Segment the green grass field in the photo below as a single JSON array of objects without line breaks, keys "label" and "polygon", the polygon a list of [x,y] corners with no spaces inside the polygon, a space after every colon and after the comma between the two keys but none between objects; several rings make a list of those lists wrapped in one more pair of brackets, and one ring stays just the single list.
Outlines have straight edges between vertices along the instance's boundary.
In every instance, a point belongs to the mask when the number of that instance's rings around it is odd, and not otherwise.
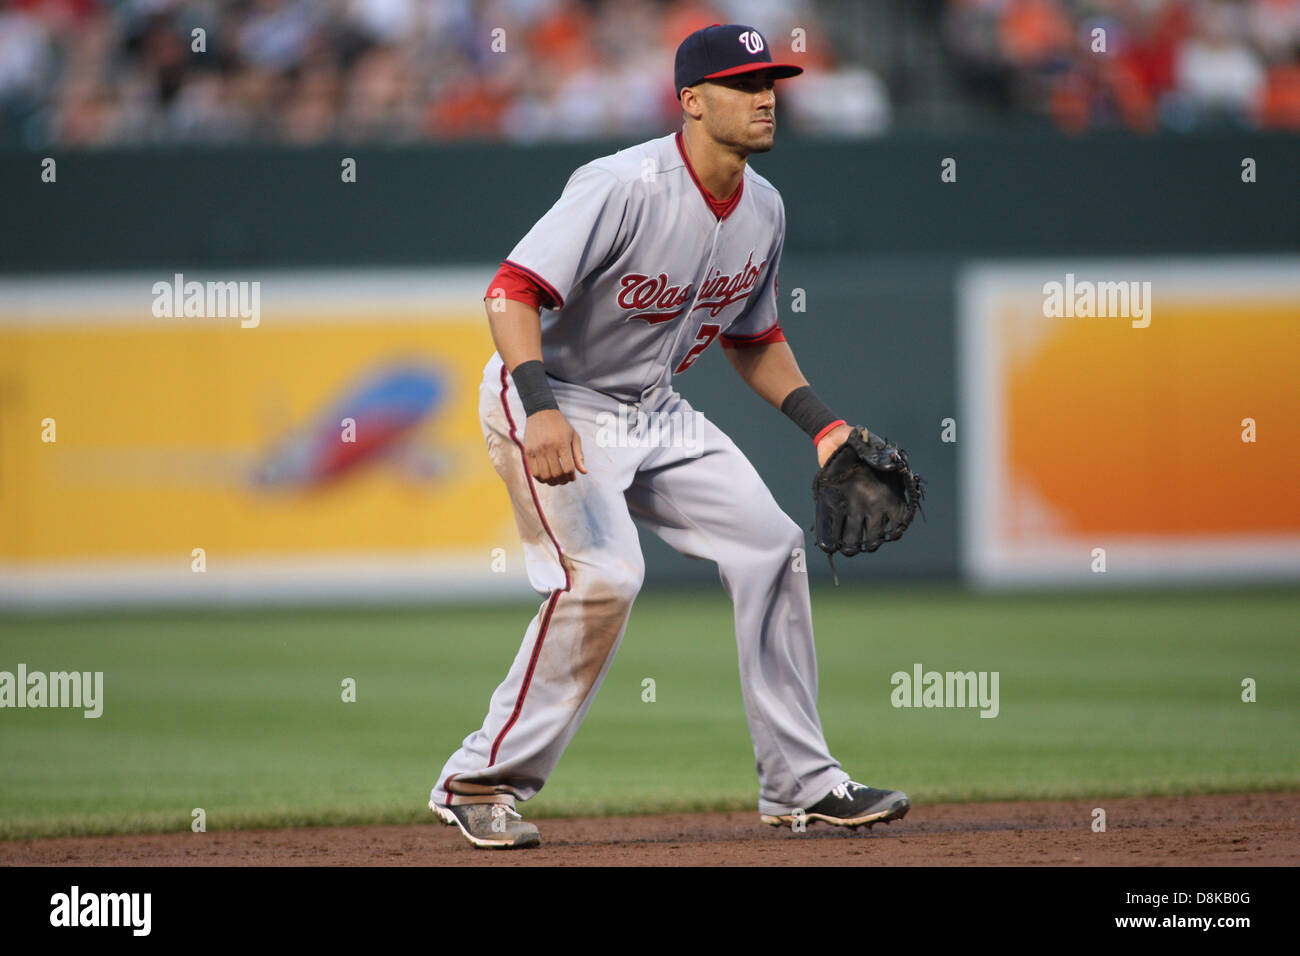
[{"label": "green grass field", "polygon": [[[104,714],[95,720],[69,710],[0,709],[0,837],[189,829],[192,808],[205,808],[208,828],[429,820],[426,793],[444,759],[481,720],[491,691],[509,663],[536,603],[476,607],[126,614],[42,618],[0,617],[0,669],[104,671]],[[819,586],[814,595],[821,674],[821,714],[833,751],[856,780],[906,789],[915,801],[1080,797],[1300,788],[1300,598],[1290,590],[984,597],[937,589],[846,590]],[[649,593],[638,600],[622,649],[588,719],[543,794],[525,807],[530,816],[754,808],[756,784],[736,669],[730,604],[721,592]],[[920,662],[926,669],[1000,672],[1000,715],[988,720],[972,709],[894,709],[889,676]],[[1240,700],[1245,676],[1258,680],[1257,703]],[[357,680],[357,703],[341,702],[341,681]],[[642,679],[656,680],[656,702],[642,702]]]}]

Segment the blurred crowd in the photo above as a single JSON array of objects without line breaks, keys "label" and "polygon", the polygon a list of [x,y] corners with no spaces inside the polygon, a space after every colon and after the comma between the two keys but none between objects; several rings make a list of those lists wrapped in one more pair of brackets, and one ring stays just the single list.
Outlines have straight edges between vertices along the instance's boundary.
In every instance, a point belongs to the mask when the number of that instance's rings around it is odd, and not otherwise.
[{"label": "blurred crowd", "polygon": [[659,135],[679,124],[680,113],[672,86],[673,55],[680,40],[699,27],[751,17],[771,37],[790,37],[795,26],[805,31],[806,53],[797,54],[813,80],[783,105],[783,116],[813,132],[832,122],[841,133],[865,133],[887,126],[888,99],[875,75],[853,65],[839,66],[807,0],[316,0],[0,0],[0,138],[33,146],[255,141],[306,144],[330,140],[400,142],[473,138],[523,141]]},{"label": "blurred crowd", "polygon": [[965,91],[978,101],[1002,111],[1045,114],[1065,130],[1116,126],[1145,132],[1158,127],[1183,130],[1210,125],[1300,129],[1300,0],[948,0],[942,30]]},{"label": "blurred crowd", "polygon": [[762,27],[777,57],[805,64],[807,75],[779,88],[781,121],[805,133],[860,136],[889,128],[897,113],[881,73],[895,81],[907,69],[947,71],[962,102],[1010,114],[1046,115],[1067,130],[1110,125],[1184,128],[1223,120],[1255,126],[1300,126],[1300,0],[923,0],[898,24],[942,38],[938,57],[908,62],[904,36],[888,71],[852,55],[854,45],[845,41],[845,0],[0,0],[0,142],[78,147],[120,144],[363,141],[626,139],[660,134],[677,126],[680,115],[671,82],[674,49],[687,33],[715,22],[744,22]]}]

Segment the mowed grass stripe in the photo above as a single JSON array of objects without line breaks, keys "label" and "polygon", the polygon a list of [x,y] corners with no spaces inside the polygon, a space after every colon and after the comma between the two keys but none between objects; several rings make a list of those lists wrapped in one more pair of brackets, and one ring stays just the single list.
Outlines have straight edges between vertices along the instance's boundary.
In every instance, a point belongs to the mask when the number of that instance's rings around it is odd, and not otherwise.
[{"label": "mowed grass stripe", "polygon": [[[206,611],[0,619],[0,669],[104,671],[105,704],[99,720],[71,710],[0,709],[0,835],[4,837],[189,829],[193,807],[206,810],[208,828],[429,821],[427,792],[443,760],[480,721],[539,601],[483,606],[241,612]],[[916,801],[1080,797],[1300,788],[1300,660],[1295,639],[1300,601],[1291,591],[1227,591],[986,597],[947,589],[840,590],[818,587],[815,593],[822,722],[833,752],[856,780],[908,790]],[[638,599],[622,649],[587,720],[544,792],[524,806],[529,817],[755,808],[757,788],[737,673],[731,605],[720,592],[649,593]],[[999,672],[999,714],[981,719],[978,709],[894,708],[890,675],[919,663],[927,670]],[[1258,702],[1241,702],[1241,679],[1258,680]],[[341,701],[343,679],[356,680],[357,703]],[[646,678],[654,681],[655,702],[643,701]]]}]

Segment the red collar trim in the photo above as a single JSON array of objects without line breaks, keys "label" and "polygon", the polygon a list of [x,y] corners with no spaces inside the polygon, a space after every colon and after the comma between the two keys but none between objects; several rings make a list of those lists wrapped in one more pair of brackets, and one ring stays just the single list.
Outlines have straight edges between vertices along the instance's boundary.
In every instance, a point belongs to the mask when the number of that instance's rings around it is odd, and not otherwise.
[{"label": "red collar trim", "polygon": [[679,152],[692,179],[700,193],[718,219],[724,219],[728,217],[738,204],[744,190],[744,179],[743,174],[740,184],[731,197],[725,200],[720,200],[714,197],[702,183],[696,174],[685,151],[682,134],[679,129],[675,136],[675,141]]}]

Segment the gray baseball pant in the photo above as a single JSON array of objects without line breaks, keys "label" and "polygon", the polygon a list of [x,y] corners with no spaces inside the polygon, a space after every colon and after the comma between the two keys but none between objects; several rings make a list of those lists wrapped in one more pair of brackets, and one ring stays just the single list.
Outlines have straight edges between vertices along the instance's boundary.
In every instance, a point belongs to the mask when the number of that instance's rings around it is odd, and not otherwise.
[{"label": "gray baseball pant", "polygon": [[635,522],[643,524],[683,555],[714,561],[733,605],[744,706],[755,753],[761,813],[779,815],[812,805],[849,777],[828,751],[817,712],[817,676],[808,577],[800,560],[805,539],[799,526],[785,515],[751,464],[732,441],[672,389],[657,389],[633,407],[591,389],[550,379],[560,409],[580,437],[588,473],[563,486],[547,486],[531,478],[523,454],[524,410],[499,355],[487,364],[480,390],[480,417],[491,460],[509,490],[531,585],[545,597],[504,680],[493,693],[483,725],[468,736],[443,767],[430,799],[441,804],[527,800],[541,789],[582,722],[615,656],[645,569]]}]

